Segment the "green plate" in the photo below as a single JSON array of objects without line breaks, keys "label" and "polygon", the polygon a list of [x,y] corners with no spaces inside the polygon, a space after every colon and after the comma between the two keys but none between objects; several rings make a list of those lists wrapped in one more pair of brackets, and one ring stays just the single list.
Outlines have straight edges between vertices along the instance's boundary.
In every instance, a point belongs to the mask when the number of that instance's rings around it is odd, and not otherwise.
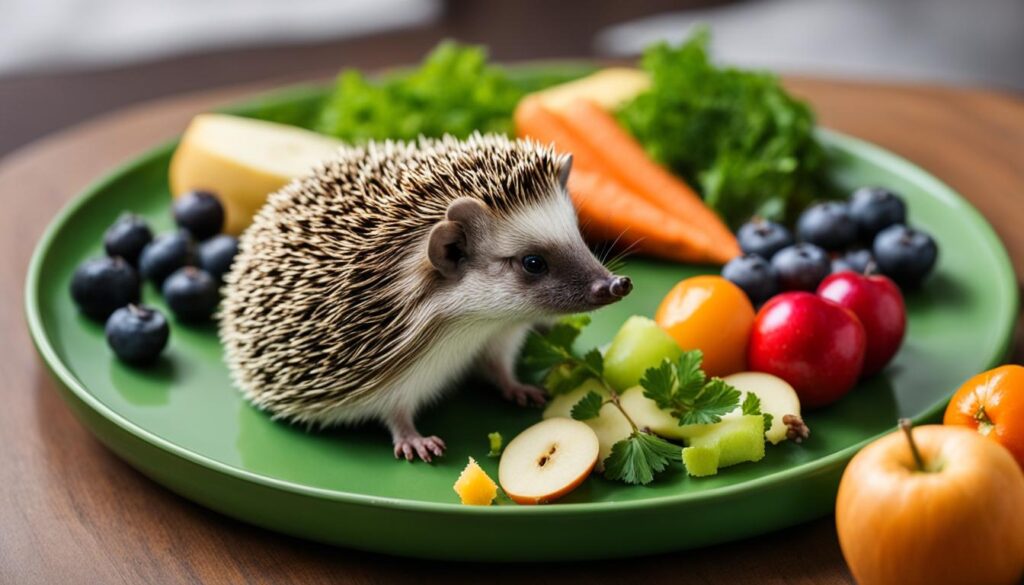
[{"label": "green plate", "polygon": [[[124,209],[143,214],[158,231],[171,229],[167,169],[174,144],[164,145],[114,171],[77,198],[55,219],[36,249],[26,285],[28,322],[38,350],[60,383],[63,397],[86,426],[122,458],[158,482],[196,502],[251,523],[306,538],[360,549],[431,558],[506,561],[587,559],[647,554],[737,539],[798,523],[830,513],[844,464],[868,441],[892,429],[898,417],[937,421],[948,398],[962,380],[997,363],[1007,351],[1018,304],[1015,280],[1006,252],[986,222],[971,206],[928,173],[875,146],[824,130],[820,136],[837,159],[835,180],[846,189],[873,183],[890,187],[907,197],[912,222],[932,232],[942,248],[937,271],[923,290],[908,296],[909,336],[893,364],[833,406],[806,414],[813,433],[809,442],[771,447],[762,463],[734,466],[711,478],[690,479],[678,467],[647,487],[629,487],[594,476],[556,505],[527,507],[504,500],[488,508],[460,506],[451,486],[471,455],[495,478],[498,460],[487,457],[487,432],[500,431],[508,439],[539,419],[541,413],[506,403],[488,385],[472,379],[419,419],[420,430],[446,438],[449,452],[433,465],[393,460],[387,433],[374,427],[314,433],[273,421],[244,402],[231,385],[213,325],[193,328],[175,322],[165,359],[155,369],[135,370],[116,362],[104,342],[102,327],[79,315],[67,294],[72,272],[81,260],[102,254],[101,234]],[[629,314],[651,315],[662,297],[678,280],[701,272],[695,268],[637,258],[624,269],[635,280],[635,292],[622,302],[599,312],[580,343],[589,346],[604,344]],[[234,112],[305,124],[325,90],[301,87],[235,108]],[[525,84],[571,74],[534,68],[519,70]],[[145,302],[165,308],[156,291],[147,284]]]}]

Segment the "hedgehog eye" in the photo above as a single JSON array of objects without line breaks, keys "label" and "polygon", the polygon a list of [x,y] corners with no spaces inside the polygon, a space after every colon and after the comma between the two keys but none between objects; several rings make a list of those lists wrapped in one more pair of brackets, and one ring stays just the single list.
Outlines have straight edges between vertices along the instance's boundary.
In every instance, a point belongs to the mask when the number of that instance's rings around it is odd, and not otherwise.
[{"label": "hedgehog eye", "polygon": [[524,270],[528,273],[537,275],[542,274],[547,271],[547,264],[544,258],[539,255],[527,255],[522,258],[522,263]]}]

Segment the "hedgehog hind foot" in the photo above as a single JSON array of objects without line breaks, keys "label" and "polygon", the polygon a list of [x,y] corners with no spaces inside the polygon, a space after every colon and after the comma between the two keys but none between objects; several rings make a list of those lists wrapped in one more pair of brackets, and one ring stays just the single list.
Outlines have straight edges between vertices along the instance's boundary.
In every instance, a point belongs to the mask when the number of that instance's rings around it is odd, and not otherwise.
[{"label": "hedgehog hind foot", "polygon": [[525,407],[529,405],[538,406],[543,406],[547,400],[547,396],[544,390],[536,386],[525,384],[513,380],[500,384],[501,393],[504,398],[509,401]]},{"label": "hedgehog hind foot", "polygon": [[404,459],[408,461],[412,461],[417,457],[425,462],[430,463],[433,457],[443,455],[446,446],[443,440],[436,436],[423,437],[418,434],[414,436],[394,437],[394,454],[397,459]]}]

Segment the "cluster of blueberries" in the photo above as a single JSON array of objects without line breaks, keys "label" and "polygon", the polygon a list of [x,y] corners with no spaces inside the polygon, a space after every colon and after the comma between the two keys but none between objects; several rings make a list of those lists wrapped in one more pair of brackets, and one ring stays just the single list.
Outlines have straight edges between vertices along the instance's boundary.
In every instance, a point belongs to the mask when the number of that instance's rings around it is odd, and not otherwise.
[{"label": "cluster of blueberries", "polygon": [[738,242],[744,254],[730,261],[723,267],[722,276],[739,286],[757,306],[781,291],[800,290],[813,291],[829,273],[847,270],[863,273],[877,272],[889,277],[904,289],[917,287],[934,267],[938,253],[937,245],[929,234],[906,225],[906,204],[900,196],[889,190],[877,187],[865,187],[855,191],[848,202],[835,201],[820,203],[807,208],[798,219],[795,240],[793,234],[782,224],[755,218],[738,229]]},{"label": "cluster of blueberries", "polygon": [[166,346],[170,333],[166,318],[159,310],[140,303],[143,280],[151,281],[162,294],[167,305],[179,322],[196,323],[210,319],[219,302],[219,287],[224,274],[228,271],[238,248],[237,238],[221,233],[225,218],[224,209],[215,195],[203,191],[192,191],[177,199],[172,211],[179,230],[155,237],[147,222],[138,215],[125,212],[104,234],[105,257],[88,259],[77,267],[71,282],[71,296],[83,314],[104,324],[107,342],[119,359],[131,364],[142,365],[154,362]]}]

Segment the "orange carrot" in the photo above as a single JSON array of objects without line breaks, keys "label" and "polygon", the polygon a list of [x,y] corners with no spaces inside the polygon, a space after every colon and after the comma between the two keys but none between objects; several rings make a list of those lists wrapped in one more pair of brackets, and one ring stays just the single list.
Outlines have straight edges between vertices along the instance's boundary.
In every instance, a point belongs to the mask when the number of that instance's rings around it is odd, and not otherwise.
[{"label": "orange carrot", "polygon": [[[723,263],[740,252],[733,236],[717,217],[689,187],[649,159],[635,140],[619,127],[612,116],[591,102],[581,101],[568,111],[548,109],[540,100],[527,97],[516,108],[515,118],[518,134],[545,143],[553,143],[557,149],[573,153],[574,169],[570,177],[570,188],[581,220],[590,238],[615,239],[638,246],[643,251],[675,260]],[[645,225],[640,219],[652,222]]]},{"label": "orange carrot", "polygon": [[606,241],[616,240],[620,243],[659,257],[682,262],[704,263],[717,261],[719,255],[710,237],[705,233],[692,228],[664,210],[636,196],[620,183],[598,172],[574,168],[570,175],[568,188],[579,216],[582,230],[591,238]]},{"label": "orange carrot", "polygon": [[600,168],[609,175],[614,177],[633,192],[685,222],[704,230],[718,247],[717,259],[724,262],[740,253],[735,237],[724,223],[703,201],[695,191],[660,165],[651,160],[638,142],[622,128],[611,114],[589,100],[579,99],[557,115],[571,134],[578,142],[577,148],[590,149],[600,157]]},{"label": "orange carrot", "polygon": [[553,144],[557,150],[571,153],[573,157],[573,170],[596,170],[600,165],[601,157],[593,148],[581,142],[574,136],[560,117],[543,105],[539,99],[528,97],[520,101],[514,113],[514,120],[518,135],[523,138],[530,138],[544,145]]}]

